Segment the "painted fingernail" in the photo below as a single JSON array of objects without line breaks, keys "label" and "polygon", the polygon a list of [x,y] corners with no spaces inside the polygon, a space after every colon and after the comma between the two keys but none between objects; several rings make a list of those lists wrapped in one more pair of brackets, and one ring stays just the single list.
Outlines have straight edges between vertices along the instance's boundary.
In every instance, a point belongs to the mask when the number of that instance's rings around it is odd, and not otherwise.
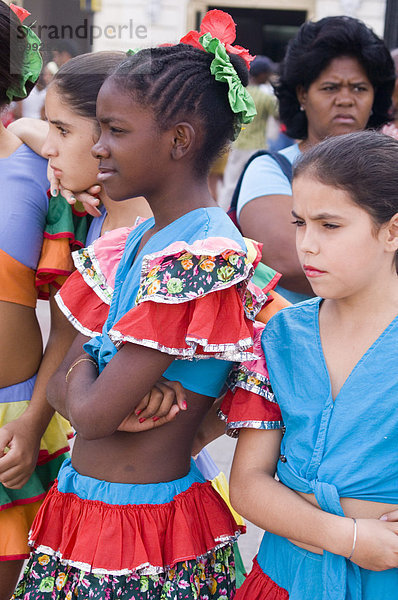
[{"label": "painted fingernail", "polygon": [[387,521],[388,519],[386,515],[382,515],[379,519],[380,520]]},{"label": "painted fingernail", "polygon": [[140,416],[138,415],[142,412],[142,408],[141,410],[138,410],[135,412],[136,416]]},{"label": "painted fingernail", "polygon": [[139,423],[143,423],[146,419],[144,418],[140,418],[139,421]]},{"label": "painted fingernail", "polygon": [[70,200],[74,202],[76,201],[76,198],[73,196],[72,197],[71,195]]},{"label": "painted fingernail", "polygon": [[185,401],[182,403],[182,407],[184,410],[187,409],[187,402]]},{"label": "painted fingernail", "polygon": [[54,197],[56,197],[58,194],[58,190],[54,189],[51,191],[51,195]]},{"label": "painted fingernail", "polygon": [[159,417],[155,416],[155,418],[154,416],[152,420],[155,422],[159,420]]}]

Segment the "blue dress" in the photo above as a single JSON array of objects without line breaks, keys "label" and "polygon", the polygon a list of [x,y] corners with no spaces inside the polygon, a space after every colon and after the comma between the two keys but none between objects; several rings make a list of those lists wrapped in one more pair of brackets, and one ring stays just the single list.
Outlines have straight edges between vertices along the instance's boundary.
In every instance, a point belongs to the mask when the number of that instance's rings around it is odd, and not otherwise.
[{"label": "blue dress", "polygon": [[[386,503],[398,504],[398,463],[395,459],[398,442],[398,412],[396,408],[398,393],[398,379],[396,375],[398,320],[397,316],[358,361],[334,401],[332,397],[330,380],[321,344],[319,325],[320,298],[315,298],[281,311],[270,320],[262,333],[262,346],[274,395],[278,402],[285,431],[281,445],[281,456],[277,466],[277,475],[283,484],[296,491],[315,494],[316,501],[324,511],[345,516],[339,499],[343,497]],[[398,569],[376,572],[363,569],[343,557],[324,551],[323,555],[314,554],[296,546],[287,540],[266,532],[257,557],[258,564],[264,574],[289,595],[269,596],[299,600],[382,600],[396,598],[398,587]],[[254,599],[242,589],[236,597]],[[262,414],[258,422],[263,424],[268,418]],[[256,427],[255,419],[245,426]]]}]

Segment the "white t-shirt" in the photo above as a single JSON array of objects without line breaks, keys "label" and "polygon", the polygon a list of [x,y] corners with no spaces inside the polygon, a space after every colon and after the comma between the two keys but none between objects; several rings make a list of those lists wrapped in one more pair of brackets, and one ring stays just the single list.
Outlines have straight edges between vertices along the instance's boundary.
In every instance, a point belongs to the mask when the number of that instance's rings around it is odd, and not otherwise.
[{"label": "white t-shirt", "polygon": [[[244,176],[237,204],[237,217],[239,221],[239,215],[242,209],[247,203],[256,198],[269,195],[292,195],[291,183],[283,173],[275,160],[268,155],[264,155],[257,158],[250,164]],[[301,154],[297,143],[280,151],[280,154],[284,156],[293,164],[296,158]]]}]

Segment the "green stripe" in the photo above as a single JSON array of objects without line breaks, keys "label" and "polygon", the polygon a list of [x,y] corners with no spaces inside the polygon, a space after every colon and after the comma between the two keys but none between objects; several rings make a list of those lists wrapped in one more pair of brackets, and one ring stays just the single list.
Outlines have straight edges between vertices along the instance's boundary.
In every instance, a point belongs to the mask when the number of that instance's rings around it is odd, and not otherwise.
[{"label": "green stripe", "polygon": [[69,457],[69,453],[65,453],[44,464],[37,467],[29,480],[21,489],[9,489],[0,484],[0,507],[12,503],[18,503],[18,501],[24,500],[33,499],[47,492],[52,483],[56,478],[62,463],[65,459]]},{"label": "green stripe", "polygon": [[261,262],[257,266],[253,275],[252,280],[253,283],[262,289],[264,289],[275,276],[276,275],[276,271],[270,267]]},{"label": "green stripe", "polygon": [[87,215],[83,216],[78,216],[73,213],[72,208],[61,194],[58,194],[58,196],[50,198],[45,230],[47,234],[51,236],[66,232],[74,234],[74,238],[84,246],[86,239],[89,223],[89,219]]}]

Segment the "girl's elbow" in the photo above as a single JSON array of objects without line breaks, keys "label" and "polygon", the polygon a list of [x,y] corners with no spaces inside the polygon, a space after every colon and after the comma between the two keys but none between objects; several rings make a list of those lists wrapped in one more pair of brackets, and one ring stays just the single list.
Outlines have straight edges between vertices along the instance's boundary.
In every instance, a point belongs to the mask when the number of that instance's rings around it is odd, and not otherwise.
[{"label": "girl's elbow", "polygon": [[235,511],[244,516],[245,508],[245,499],[244,501],[245,494],[244,490],[245,486],[241,483],[239,479],[237,481],[234,477],[233,479],[231,479],[229,491],[230,499],[231,504]]},{"label": "girl's elbow", "polygon": [[91,411],[71,410],[69,412],[70,421],[72,426],[80,437],[88,441],[91,441],[103,438],[108,437],[114,433],[116,429],[107,421],[106,417],[93,415]]},{"label": "girl's elbow", "polygon": [[50,406],[56,410],[58,410],[63,402],[64,397],[63,392],[64,392],[63,379],[60,378],[57,372],[51,376],[47,384],[46,391],[46,395],[47,401]]}]

